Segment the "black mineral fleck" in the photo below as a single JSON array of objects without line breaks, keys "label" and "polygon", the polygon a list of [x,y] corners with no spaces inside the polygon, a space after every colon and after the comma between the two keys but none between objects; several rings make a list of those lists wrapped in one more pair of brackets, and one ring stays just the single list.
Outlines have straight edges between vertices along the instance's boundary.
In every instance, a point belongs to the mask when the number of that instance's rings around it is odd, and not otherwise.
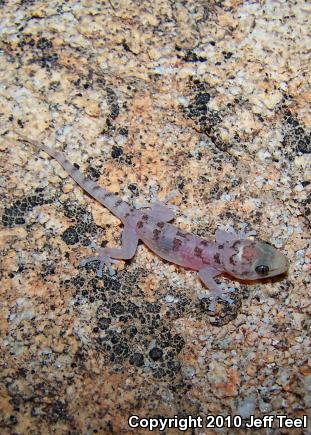
[{"label": "black mineral fleck", "polygon": [[150,358],[155,361],[161,360],[163,356],[163,352],[161,348],[155,347],[151,349],[149,353]]},{"label": "black mineral fleck", "polygon": [[135,366],[140,367],[144,365],[144,358],[143,354],[136,352],[132,354],[129,360],[130,364],[131,364]]},{"label": "black mineral fleck", "polygon": [[61,236],[63,240],[67,245],[73,245],[79,242],[79,236],[75,228],[73,227],[68,227]]},{"label": "black mineral fleck", "polygon": [[123,150],[122,148],[117,146],[113,146],[112,148],[111,157],[114,158],[118,158],[123,155]]}]

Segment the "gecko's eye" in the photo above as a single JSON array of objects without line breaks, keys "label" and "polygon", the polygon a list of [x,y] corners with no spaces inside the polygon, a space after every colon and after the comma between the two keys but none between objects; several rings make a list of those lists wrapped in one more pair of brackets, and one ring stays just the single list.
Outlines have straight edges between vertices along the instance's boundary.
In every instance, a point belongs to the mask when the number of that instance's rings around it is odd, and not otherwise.
[{"label": "gecko's eye", "polygon": [[260,265],[255,268],[256,273],[262,276],[266,276],[269,272],[270,269],[269,268],[267,265]]}]

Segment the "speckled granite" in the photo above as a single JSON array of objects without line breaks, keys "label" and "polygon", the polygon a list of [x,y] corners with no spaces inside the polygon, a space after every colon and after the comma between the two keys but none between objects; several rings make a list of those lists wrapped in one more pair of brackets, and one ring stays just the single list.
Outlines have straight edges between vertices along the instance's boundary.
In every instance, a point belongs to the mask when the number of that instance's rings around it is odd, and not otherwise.
[{"label": "speckled granite", "polygon": [[[0,350],[0,434],[98,434],[149,433],[128,428],[127,416],[239,414],[243,417],[282,414],[298,417],[307,413],[311,405],[310,307],[310,159],[311,93],[308,84],[308,18],[311,6],[304,1],[187,1],[71,1],[1,0],[1,60],[1,223]],[[244,223],[287,255],[291,263],[288,276],[251,285],[234,282],[237,290],[233,307],[219,304],[214,317],[196,296],[202,285],[193,273],[162,261],[141,245],[133,261],[119,263],[117,278],[96,279],[94,266],[81,270],[79,260],[89,254],[89,240],[100,240],[117,245],[120,232],[119,221],[83,192],[70,180],[56,162],[16,140],[13,128],[22,128],[25,134],[63,149],[72,161],[101,184],[132,202],[145,202],[155,190],[163,197],[174,188],[180,193],[174,203],[179,206],[178,225],[210,238],[218,227],[239,229]],[[197,429],[196,434],[228,433],[226,429]],[[307,429],[285,430],[272,433],[308,433]],[[271,433],[273,429],[261,429],[256,433]]]}]

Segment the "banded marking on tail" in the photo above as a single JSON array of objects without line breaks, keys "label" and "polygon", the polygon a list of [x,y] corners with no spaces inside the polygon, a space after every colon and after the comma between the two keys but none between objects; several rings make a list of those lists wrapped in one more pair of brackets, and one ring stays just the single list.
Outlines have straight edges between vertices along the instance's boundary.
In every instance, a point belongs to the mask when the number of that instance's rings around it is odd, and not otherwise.
[{"label": "banded marking on tail", "polygon": [[122,200],[116,195],[108,191],[102,187],[85,175],[75,166],[69,161],[63,153],[39,142],[31,139],[16,131],[15,132],[19,137],[21,141],[28,143],[35,147],[37,149],[46,152],[50,157],[54,158],[77,183],[94,198],[102,204],[121,220],[123,220],[124,215],[129,212],[130,208],[129,204]]}]

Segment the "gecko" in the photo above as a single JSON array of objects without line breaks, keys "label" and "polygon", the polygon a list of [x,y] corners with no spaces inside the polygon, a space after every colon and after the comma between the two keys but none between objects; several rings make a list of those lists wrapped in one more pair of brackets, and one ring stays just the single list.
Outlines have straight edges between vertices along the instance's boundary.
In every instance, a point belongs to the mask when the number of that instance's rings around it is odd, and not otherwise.
[{"label": "gecko", "polygon": [[146,207],[133,207],[113,193],[108,191],[83,173],[67,159],[64,153],[27,137],[18,131],[18,140],[30,144],[39,151],[43,151],[56,160],[82,189],[121,220],[123,227],[120,248],[104,247],[98,247],[94,242],[90,245],[96,254],[82,260],[79,265],[84,266],[91,262],[98,261],[97,277],[102,277],[104,268],[107,268],[110,275],[116,274],[111,265],[121,260],[133,259],[140,239],[152,251],[163,259],[183,267],[197,272],[200,279],[208,289],[208,293],[203,292],[198,297],[202,299],[208,297],[211,302],[211,310],[215,310],[215,301],[219,298],[230,304],[234,302],[229,295],[235,289],[216,282],[215,278],[224,274],[236,279],[249,281],[272,277],[286,272],[288,268],[288,261],[286,257],[270,244],[249,237],[253,233],[243,230],[238,233],[233,230],[227,231],[217,229],[215,235],[215,241],[211,241],[194,234],[182,230],[171,223],[175,216],[175,212],[169,204],[170,196],[162,202],[158,200]]}]

